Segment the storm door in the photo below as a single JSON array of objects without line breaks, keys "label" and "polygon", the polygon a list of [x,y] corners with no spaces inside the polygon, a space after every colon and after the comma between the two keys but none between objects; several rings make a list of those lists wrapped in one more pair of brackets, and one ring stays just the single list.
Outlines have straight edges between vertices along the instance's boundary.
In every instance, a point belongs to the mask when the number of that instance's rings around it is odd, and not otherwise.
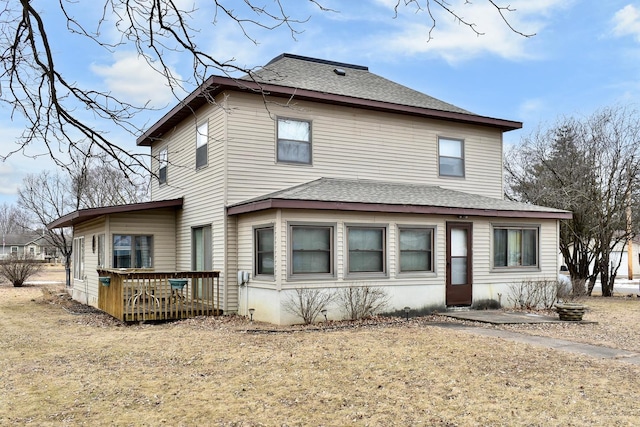
[{"label": "storm door", "polygon": [[472,223],[457,223],[452,222],[447,223],[446,256],[446,306],[460,306],[471,305],[472,301]]}]

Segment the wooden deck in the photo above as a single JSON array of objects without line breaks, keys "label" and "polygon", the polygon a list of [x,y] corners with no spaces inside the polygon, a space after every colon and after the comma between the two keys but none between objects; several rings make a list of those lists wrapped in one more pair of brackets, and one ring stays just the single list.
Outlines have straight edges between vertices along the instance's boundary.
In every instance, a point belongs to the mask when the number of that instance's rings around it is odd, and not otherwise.
[{"label": "wooden deck", "polygon": [[125,322],[147,321],[154,320],[171,320],[213,315],[221,315],[220,300],[219,271],[191,272],[148,272],[110,269],[97,271],[100,277],[98,308]]}]

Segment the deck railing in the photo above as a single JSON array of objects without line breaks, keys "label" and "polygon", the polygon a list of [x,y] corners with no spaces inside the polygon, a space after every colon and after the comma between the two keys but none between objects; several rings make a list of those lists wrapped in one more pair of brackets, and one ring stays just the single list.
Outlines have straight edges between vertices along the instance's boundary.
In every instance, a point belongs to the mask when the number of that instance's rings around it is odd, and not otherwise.
[{"label": "deck railing", "polygon": [[218,271],[178,272],[149,272],[136,270],[98,269],[99,282],[98,308],[123,321],[171,320],[189,318],[206,315],[221,315],[219,275]]}]

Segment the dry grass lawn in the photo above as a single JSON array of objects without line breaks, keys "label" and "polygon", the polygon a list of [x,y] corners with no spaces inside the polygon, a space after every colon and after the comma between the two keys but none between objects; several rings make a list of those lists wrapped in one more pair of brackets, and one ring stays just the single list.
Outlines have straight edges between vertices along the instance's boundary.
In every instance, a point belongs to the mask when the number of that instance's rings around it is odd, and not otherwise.
[{"label": "dry grass lawn", "polygon": [[[106,315],[93,313],[76,314],[68,309],[74,305],[42,291],[47,286],[33,286],[20,289],[0,284],[0,425],[237,426],[389,426],[393,425],[458,426],[627,426],[640,424],[640,367],[617,361],[607,361],[439,328],[425,319],[320,331],[286,328],[274,333],[250,331],[262,327],[235,317],[195,319],[171,323],[124,326]],[[587,317],[600,323],[594,325],[518,326],[520,332],[554,336],[640,351],[640,301],[636,299],[611,299],[593,298],[586,301],[592,308]]]}]

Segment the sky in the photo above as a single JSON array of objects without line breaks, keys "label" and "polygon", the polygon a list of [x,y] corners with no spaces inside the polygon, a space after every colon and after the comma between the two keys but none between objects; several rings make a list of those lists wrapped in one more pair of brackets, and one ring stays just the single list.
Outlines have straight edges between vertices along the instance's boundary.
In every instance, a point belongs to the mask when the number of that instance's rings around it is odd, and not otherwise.
[{"label": "sky", "polygon": [[[495,1],[499,5],[508,5],[515,11],[503,11],[512,28],[531,37],[524,37],[511,30],[488,0],[476,0],[469,5],[462,0],[450,0],[451,7],[475,27],[480,36],[432,4],[436,25],[428,36],[432,25],[427,11],[403,0],[396,16],[394,9],[397,0],[316,0],[328,10],[321,11],[314,1],[281,0],[282,7],[293,20],[294,34],[286,25],[270,30],[246,24],[247,37],[238,25],[211,8],[212,0],[175,0],[184,7],[195,10],[189,24],[198,31],[198,47],[220,60],[245,68],[258,67],[284,52],[365,66],[374,73],[480,115],[523,122],[523,129],[505,133],[505,145],[515,145],[537,129],[552,126],[560,117],[583,117],[607,106],[622,105],[638,108],[640,97],[640,1],[523,0]],[[42,14],[60,70],[72,81],[83,87],[105,91],[135,103],[153,105],[157,110],[140,113],[136,120],[142,127],[151,125],[177,102],[161,76],[148,67],[129,43],[108,51],[70,33],[56,8],[57,2],[34,0],[30,3]],[[17,203],[17,191],[25,175],[56,167],[43,152],[42,145],[35,144],[24,154],[16,153],[0,164],[0,203]],[[16,139],[27,125],[20,115],[0,103],[0,155],[14,150]],[[95,29],[102,9],[100,1],[69,3],[69,12],[76,19]],[[96,128],[106,131],[115,142],[131,152],[145,152],[145,147],[135,147],[135,137],[103,122],[95,122]],[[165,58],[175,76],[186,78],[190,75],[191,61],[176,52],[167,52]],[[101,37],[115,42],[121,36],[112,19],[100,27]],[[251,16],[240,0],[222,0],[223,4],[243,16]],[[260,5],[274,7],[274,0],[261,0]],[[0,97],[7,84],[0,79]],[[423,7],[427,0],[418,0]]]}]

